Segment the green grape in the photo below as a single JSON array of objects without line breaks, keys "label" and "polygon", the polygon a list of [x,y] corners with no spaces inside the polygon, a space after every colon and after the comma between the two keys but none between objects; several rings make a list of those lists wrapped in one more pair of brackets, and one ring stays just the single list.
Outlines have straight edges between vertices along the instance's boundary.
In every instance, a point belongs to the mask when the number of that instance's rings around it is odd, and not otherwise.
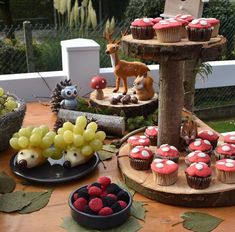
[{"label": "green grape", "polygon": [[52,138],[53,140],[54,138],[56,135],[57,134],[53,131],[50,131],[48,132],[47,132],[45,136],[48,137]]},{"label": "green grape", "polygon": [[99,139],[95,139],[91,141],[89,145],[93,148],[94,151],[98,151],[102,149],[103,145],[103,144]]},{"label": "green grape", "polygon": [[91,122],[87,125],[86,129],[92,129],[95,133],[98,127],[97,123],[93,122]]},{"label": "green grape", "polygon": [[19,138],[19,133],[17,132],[15,132],[12,137],[15,138]]},{"label": "green grape", "polygon": [[24,136],[28,138],[30,137],[31,133],[30,129],[28,128],[22,128],[18,131],[18,135],[20,136]]},{"label": "green grape", "polygon": [[81,126],[79,127],[85,128],[87,124],[87,118],[84,116],[79,116],[78,118],[77,116],[76,123],[74,124]]},{"label": "green grape", "polygon": [[53,156],[56,151],[55,148],[49,148],[45,149],[42,153],[42,154],[45,158],[49,158],[49,157]]},{"label": "green grape", "polygon": [[41,128],[37,127],[36,127],[32,130],[32,134],[38,134],[41,138],[43,136]]},{"label": "green grape", "polygon": [[22,137],[19,137],[18,142],[18,146],[19,144],[20,148],[25,148],[29,145],[29,141],[27,137],[23,136],[20,136]]},{"label": "green grape", "polygon": [[73,133],[75,134],[79,134],[82,135],[84,131],[84,128],[83,127],[79,127],[81,126],[76,124],[73,129]]},{"label": "green grape", "polygon": [[95,138],[99,139],[101,142],[105,140],[104,139],[106,138],[106,135],[104,131],[97,131],[95,135]]},{"label": "green grape", "polygon": [[1,86],[0,89],[0,97],[4,95],[4,90]]},{"label": "green grape", "polygon": [[74,143],[73,142],[73,132],[69,130],[66,130],[63,135],[64,141],[68,144]]},{"label": "green grape", "polygon": [[54,140],[54,144],[56,148],[58,148],[62,149],[66,148],[66,142],[64,140],[63,135],[59,134],[55,136]]},{"label": "green grape", "polygon": [[29,139],[31,147],[32,146],[39,146],[41,143],[41,139],[42,141],[41,135],[37,133],[33,133],[30,137]]},{"label": "green grape", "polygon": [[63,128],[64,130],[68,130],[73,131],[73,130],[74,125],[70,122],[68,121],[63,124]]},{"label": "green grape", "polygon": [[46,133],[50,132],[49,131],[49,127],[46,125],[41,125],[39,128],[41,129],[43,137]]},{"label": "green grape", "polygon": [[93,150],[91,146],[87,145],[86,145],[82,147],[81,151],[82,155],[87,156],[89,156],[93,154]]},{"label": "green grape", "polygon": [[17,102],[16,104],[15,100],[7,99],[7,100],[4,105],[5,105],[6,109],[10,111],[14,110],[17,106]]},{"label": "green grape", "polygon": [[63,135],[63,134],[65,131],[65,129],[63,128],[59,128],[57,131],[57,133]]},{"label": "green grape", "polygon": [[20,150],[20,146],[18,144],[18,138],[13,138],[15,137],[11,138],[9,142],[11,147],[16,150]]},{"label": "green grape", "polygon": [[55,151],[51,157],[52,159],[57,160],[62,158],[63,154],[61,149],[59,149],[55,148]]},{"label": "green grape", "polygon": [[41,148],[46,149],[44,148],[49,148],[53,143],[53,138],[46,136],[44,136],[41,141],[41,145],[40,143]]},{"label": "green grape", "polygon": [[73,142],[74,146],[79,147],[83,145],[84,144],[84,140],[82,135],[74,135],[73,140]]},{"label": "green grape", "polygon": [[30,131],[32,134],[32,132],[34,128],[34,126],[27,126],[26,129]]},{"label": "green grape", "polygon": [[88,141],[92,141],[90,140],[94,139],[95,135],[95,132],[91,129],[86,129],[83,134],[84,140]]}]

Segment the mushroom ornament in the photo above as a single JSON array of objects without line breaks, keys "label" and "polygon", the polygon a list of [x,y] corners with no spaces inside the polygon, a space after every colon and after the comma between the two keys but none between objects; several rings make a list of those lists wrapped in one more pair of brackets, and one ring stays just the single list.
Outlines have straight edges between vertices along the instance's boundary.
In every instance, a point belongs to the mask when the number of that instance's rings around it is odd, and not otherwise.
[{"label": "mushroom ornament", "polygon": [[104,77],[100,76],[96,75],[98,76],[94,76],[91,80],[90,84],[91,88],[95,89],[96,90],[95,97],[96,99],[101,100],[105,97],[104,96],[103,89],[106,88],[106,83],[107,85],[106,79]]}]

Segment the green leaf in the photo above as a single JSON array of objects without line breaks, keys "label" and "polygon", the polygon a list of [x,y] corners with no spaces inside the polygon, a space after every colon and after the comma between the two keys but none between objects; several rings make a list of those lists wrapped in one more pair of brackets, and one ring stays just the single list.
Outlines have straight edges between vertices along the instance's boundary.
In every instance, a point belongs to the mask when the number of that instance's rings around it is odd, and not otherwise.
[{"label": "green leaf", "polygon": [[[65,217],[61,219],[63,219],[63,222],[61,226],[63,228],[68,232],[98,232],[101,230],[94,230],[82,227],[71,217]],[[142,226],[139,224],[138,220],[132,217],[130,217],[126,222],[118,227],[112,229],[106,230],[104,231],[107,232],[135,232],[141,229]]]},{"label": "green leaf", "polygon": [[102,150],[114,153],[116,154],[119,150],[120,149],[117,149],[114,145],[108,144],[105,145],[104,144]]},{"label": "green leaf", "polygon": [[0,193],[8,193],[12,192],[15,188],[16,184],[14,179],[12,177],[8,175],[4,172],[0,172]]},{"label": "green leaf", "polygon": [[24,194],[26,194],[22,191],[18,191],[11,193],[7,193],[0,196],[0,211],[5,212],[12,212],[20,210],[31,203],[31,202],[29,199],[25,198]]},{"label": "green leaf", "polygon": [[146,209],[144,207],[144,203],[140,201],[133,201],[131,208],[131,215],[136,218],[142,220],[146,219],[145,218]]},{"label": "green leaf", "polygon": [[184,228],[196,232],[209,232],[215,229],[223,220],[223,219],[218,218],[205,213],[197,212],[186,212],[180,216],[184,219],[183,224]]},{"label": "green leaf", "polygon": [[126,190],[133,196],[134,196],[135,192],[136,191],[132,189],[127,186],[124,182],[120,181],[118,181],[117,184],[118,186]]},{"label": "green leaf", "polygon": [[99,150],[101,151],[98,151],[99,157],[101,161],[104,161],[112,158],[114,153],[103,150]]},{"label": "green leaf", "polygon": [[43,192],[29,192],[25,193],[25,197],[30,200],[31,200],[31,204],[25,207],[21,210],[18,212],[21,214],[25,214],[37,211],[46,206],[48,203],[53,190],[51,189],[47,190],[49,191]]}]

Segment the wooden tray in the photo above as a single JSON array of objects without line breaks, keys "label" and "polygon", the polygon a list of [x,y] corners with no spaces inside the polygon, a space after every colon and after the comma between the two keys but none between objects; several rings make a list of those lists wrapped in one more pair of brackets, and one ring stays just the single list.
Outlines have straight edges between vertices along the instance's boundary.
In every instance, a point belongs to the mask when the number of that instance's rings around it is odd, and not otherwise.
[{"label": "wooden tray", "polygon": [[[212,180],[210,185],[207,189],[199,190],[193,189],[188,186],[187,183],[184,171],[186,168],[184,161],[184,155],[182,152],[179,162],[179,169],[178,178],[177,182],[173,185],[169,186],[160,186],[154,183],[153,176],[151,170],[145,171],[139,171],[134,169],[130,166],[129,161],[128,155],[130,151],[129,147],[126,143],[119,151],[118,161],[118,165],[122,173],[124,181],[128,186],[143,195],[151,199],[156,200],[163,203],[174,205],[192,207],[211,207],[226,206],[235,205],[235,184],[224,184],[217,180],[214,165],[215,161],[212,161],[212,171],[213,169]],[[157,147],[151,147],[154,151]]]}]

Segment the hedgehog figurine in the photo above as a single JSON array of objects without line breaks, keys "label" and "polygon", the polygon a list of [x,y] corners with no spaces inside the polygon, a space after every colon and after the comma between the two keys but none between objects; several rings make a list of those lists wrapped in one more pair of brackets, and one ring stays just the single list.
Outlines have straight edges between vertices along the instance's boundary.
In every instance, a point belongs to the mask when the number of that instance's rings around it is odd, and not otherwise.
[{"label": "hedgehog figurine", "polygon": [[77,106],[77,99],[76,99],[78,95],[78,93],[77,86],[75,85],[71,85],[73,86],[67,86],[63,89],[61,91],[61,95],[63,98],[63,99],[60,104],[62,108],[70,110],[76,110]]}]

